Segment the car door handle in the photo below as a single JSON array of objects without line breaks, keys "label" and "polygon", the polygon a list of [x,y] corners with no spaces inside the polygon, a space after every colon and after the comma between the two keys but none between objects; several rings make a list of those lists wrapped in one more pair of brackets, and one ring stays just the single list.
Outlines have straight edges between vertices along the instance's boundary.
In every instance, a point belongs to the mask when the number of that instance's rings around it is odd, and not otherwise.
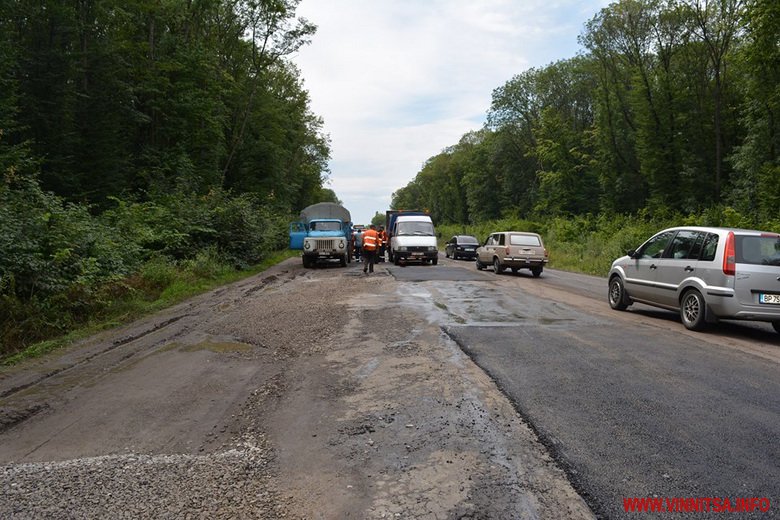
[{"label": "car door handle", "polygon": [[683,269],[687,272],[693,272],[694,270],[695,269],[691,266],[687,266]]},{"label": "car door handle", "polygon": [[657,269],[657,266],[655,264],[651,264],[649,267],[649,269],[653,270]]}]

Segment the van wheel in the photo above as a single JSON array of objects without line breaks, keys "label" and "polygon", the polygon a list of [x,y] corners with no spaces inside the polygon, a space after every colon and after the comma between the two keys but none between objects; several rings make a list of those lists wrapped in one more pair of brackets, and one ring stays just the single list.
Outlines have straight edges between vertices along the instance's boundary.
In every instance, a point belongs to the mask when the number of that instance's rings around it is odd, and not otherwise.
[{"label": "van wheel", "polygon": [[780,333],[780,320],[776,321],[774,321],[773,320],[772,325],[776,332]]},{"label": "van wheel", "polygon": [[705,302],[703,297],[697,290],[691,289],[684,293],[681,300],[680,310],[680,314],[683,324],[687,329],[695,331],[701,331],[706,328],[705,313]]},{"label": "van wheel", "polygon": [[625,290],[622,281],[618,276],[614,276],[609,284],[608,297],[610,307],[615,310],[625,310],[629,305]]},{"label": "van wheel", "polygon": [[497,274],[503,273],[504,269],[504,268],[501,264],[497,256],[494,260],[493,264],[494,268],[494,273]]}]

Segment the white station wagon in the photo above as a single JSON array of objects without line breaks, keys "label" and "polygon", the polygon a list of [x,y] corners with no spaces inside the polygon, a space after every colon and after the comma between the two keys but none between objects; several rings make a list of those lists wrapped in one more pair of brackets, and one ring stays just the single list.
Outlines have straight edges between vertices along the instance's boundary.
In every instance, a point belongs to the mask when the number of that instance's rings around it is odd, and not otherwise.
[{"label": "white station wagon", "polygon": [[771,322],[775,330],[780,332],[780,234],[753,230],[704,227],[676,227],[661,231],[625,256],[614,261],[609,274],[608,302],[613,309],[624,311],[633,301],[678,311],[685,327],[692,330],[702,330],[719,319],[749,320]]}]

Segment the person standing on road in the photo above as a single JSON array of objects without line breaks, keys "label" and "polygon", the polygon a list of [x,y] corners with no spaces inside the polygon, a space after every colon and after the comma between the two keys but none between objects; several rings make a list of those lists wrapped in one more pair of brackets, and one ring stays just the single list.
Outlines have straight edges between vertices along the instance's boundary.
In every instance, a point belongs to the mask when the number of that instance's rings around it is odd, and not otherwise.
[{"label": "person standing on road", "polygon": [[377,261],[380,262],[385,262],[385,252],[387,245],[388,238],[387,234],[384,229],[384,226],[380,226],[378,231],[378,235],[380,242],[378,250],[379,254]]},{"label": "person standing on road", "polygon": [[359,262],[361,258],[362,242],[362,230],[358,229],[354,235],[354,247],[355,257]]},{"label": "person standing on road", "polygon": [[363,270],[364,273],[373,273],[373,270],[376,252],[379,241],[376,226],[372,224],[369,229],[364,232],[362,238],[362,252],[364,265]]}]

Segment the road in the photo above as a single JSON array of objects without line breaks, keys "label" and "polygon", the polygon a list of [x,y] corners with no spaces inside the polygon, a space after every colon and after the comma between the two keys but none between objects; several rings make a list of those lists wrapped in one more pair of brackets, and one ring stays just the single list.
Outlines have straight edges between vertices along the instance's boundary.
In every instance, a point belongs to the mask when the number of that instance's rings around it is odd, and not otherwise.
[{"label": "road", "polygon": [[704,335],[686,331],[672,313],[637,307],[623,313],[610,310],[605,301],[606,282],[600,278],[548,270],[540,278],[475,270],[472,263],[441,258],[438,266],[378,266],[375,275],[365,277],[355,262],[346,268],[305,269],[293,259],[257,276],[198,297],[159,314],[93,337],[53,355],[0,371],[0,518],[75,517],[176,518],[188,515],[213,518],[637,518],[623,509],[624,497],[770,497],[771,512],[729,518],[768,518],[777,513],[780,423],[780,341],[769,325],[727,323]]},{"label": "road", "polygon": [[[780,496],[780,340],[768,324],[723,323],[707,334],[686,332],[674,314],[645,307],[622,313],[610,310],[605,302],[605,279],[549,270],[543,277],[500,275],[500,285],[474,287],[469,306],[452,311],[457,323],[446,326],[447,333],[496,381],[559,461],[597,514],[610,518],[630,518],[623,505],[623,497],[768,497],[774,504]],[[446,286],[440,298],[451,302]],[[766,518],[768,514],[758,513],[753,517]]]}]

